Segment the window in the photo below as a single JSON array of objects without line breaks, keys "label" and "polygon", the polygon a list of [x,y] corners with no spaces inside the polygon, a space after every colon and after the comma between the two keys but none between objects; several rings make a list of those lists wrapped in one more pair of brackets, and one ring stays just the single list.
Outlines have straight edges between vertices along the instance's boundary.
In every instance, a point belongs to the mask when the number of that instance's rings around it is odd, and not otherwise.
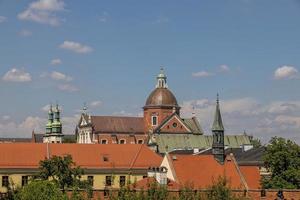
[{"label": "window", "polygon": [[126,143],[125,139],[121,139],[120,141],[119,139],[119,144],[125,144]]},{"label": "window", "polygon": [[9,177],[7,176],[2,176],[2,187],[8,187],[9,185]]},{"label": "window", "polygon": [[141,140],[138,140],[138,144],[143,144],[143,140],[139,139]]},{"label": "window", "polygon": [[108,162],[109,160],[108,156],[104,155],[106,156],[103,156],[103,160],[104,162]]},{"label": "window", "polygon": [[107,140],[106,139],[102,139],[101,142],[101,144],[107,144]]},{"label": "window", "polygon": [[109,195],[109,191],[108,190],[104,190],[104,197],[110,196]]},{"label": "window", "polygon": [[156,126],[157,124],[157,116],[152,116],[152,126]]},{"label": "window", "polygon": [[175,129],[177,127],[177,123],[175,122],[172,124]]},{"label": "window", "polygon": [[125,186],[126,180],[126,176],[120,176],[119,184],[120,186],[121,187]]},{"label": "window", "polygon": [[89,184],[92,186],[94,185],[94,177],[92,176],[88,176],[87,179]]},{"label": "window", "polygon": [[23,186],[27,185],[28,181],[28,176],[22,176],[22,186]]},{"label": "window", "polygon": [[112,177],[110,176],[106,176],[105,181],[105,185],[107,186],[111,186],[112,184]]}]

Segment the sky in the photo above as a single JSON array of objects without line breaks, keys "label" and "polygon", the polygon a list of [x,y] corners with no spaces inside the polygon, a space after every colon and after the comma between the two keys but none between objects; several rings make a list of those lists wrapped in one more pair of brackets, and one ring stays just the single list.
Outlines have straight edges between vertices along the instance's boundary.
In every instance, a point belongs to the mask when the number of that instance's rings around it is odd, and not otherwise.
[{"label": "sky", "polygon": [[147,97],[155,86],[155,78],[162,65],[168,78],[169,89],[174,93],[181,107],[181,115],[189,118],[194,111],[206,134],[211,134],[210,128],[213,120],[216,94],[220,94],[221,109],[225,128],[225,134],[240,134],[244,132],[260,139],[265,143],[273,136],[286,137],[300,144],[300,75],[300,0],[188,0],[184,1],[170,0],[129,0],[125,1],[105,0],[36,0],[32,1],[22,0],[0,0],[0,119],[0,137],[30,137],[32,131],[44,132],[49,104],[58,103],[61,107],[65,134],[73,134],[84,103],[88,105],[88,112],[93,115],[113,115],[140,116]]}]

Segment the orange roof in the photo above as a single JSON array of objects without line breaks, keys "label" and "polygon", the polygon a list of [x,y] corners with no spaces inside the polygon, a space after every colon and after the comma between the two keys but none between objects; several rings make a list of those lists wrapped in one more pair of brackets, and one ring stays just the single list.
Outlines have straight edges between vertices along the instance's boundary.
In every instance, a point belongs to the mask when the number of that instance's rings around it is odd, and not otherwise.
[{"label": "orange roof", "polygon": [[[105,145],[97,144],[55,144],[33,143],[11,143],[7,144],[0,144],[0,168],[38,168],[40,160],[44,160],[49,154],[50,156],[56,155],[60,156],[70,154],[77,165],[83,168],[96,169],[106,169],[110,168],[129,169],[148,169],[149,166],[160,166],[162,159],[161,157],[149,149],[146,145],[132,144],[122,144],[124,145],[110,144]],[[108,159],[108,161],[104,161],[104,157]]]},{"label": "orange roof", "polygon": [[234,189],[241,189],[245,188],[243,183],[241,179],[241,176],[238,171],[235,162],[231,156],[227,156],[225,160],[224,165],[221,164],[216,161],[213,155],[176,155],[176,159],[170,159],[174,168],[177,180],[181,185],[191,185],[195,188],[206,188],[211,185],[212,185],[214,181],[217,181],[220,176],[225,177],[229,180],[230,187]]},{"label": "orange roof", "polygon": [[[138,181],[134,184],[132,184],[133,187],[137,189],[148,189],[151,184],[156,183],[158,184],[156,179],[153,177],[147,177],[143,179],[139,181]],[[166,184],[167,188],[167,189],[176,190],[180,189],[180,185],[174,181],[173,181],[169,179],[168,178],[167,185]]]},{"label": "orange roof", "polygon": [[242,173],[246,180],[247,184],[249,188],[250,189],[261,189],[260,181],[261,177],[260,176],[259,167],[257,166],[239,166],[240,169]]}]

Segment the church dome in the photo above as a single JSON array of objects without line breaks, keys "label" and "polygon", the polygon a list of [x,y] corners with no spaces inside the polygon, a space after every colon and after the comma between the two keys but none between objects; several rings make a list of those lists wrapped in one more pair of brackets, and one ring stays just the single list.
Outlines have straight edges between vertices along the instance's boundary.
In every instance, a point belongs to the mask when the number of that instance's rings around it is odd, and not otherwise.
[{"label": "church dome", "polygon": [[176,99],[172,92],[168,89],[167,82],[167,78],[162,68],[161,70],[157,77],[157,82],[156,89],[153,90],[149,96],[146,101],[145,107],[174,107],[178,108],[179,107]]},{"label": "church dome", "polygon": [[151,92],[151,93],[147,99],[146,102],[145,107],[160,106],[175,107],[173,106],[178,107],[178,104],[176,99],[172,92],[169,89],[165,88],[156,88],[155,90]]}]

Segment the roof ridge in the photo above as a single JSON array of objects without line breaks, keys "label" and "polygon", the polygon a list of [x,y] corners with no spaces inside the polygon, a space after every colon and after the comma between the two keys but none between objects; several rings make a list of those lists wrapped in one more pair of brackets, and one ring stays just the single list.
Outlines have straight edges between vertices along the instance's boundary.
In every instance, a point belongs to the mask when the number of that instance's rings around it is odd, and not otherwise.
[{"label": "roof ridge", "polygon": [[131,170],[133,167],[137,159],[137,158],[139,155],[143,146],[145,145],[143,143],[138,150],[138,151],[135,156],[130,165],[129,169]]},{"label": "roof ridge", "polygon": [[241,181],[242,182],[244,186],[247,191],[249,190],[249,188],[244,176],[240,170],[240,169],[236,160],[233,154],[232,154],[230,155],[229,155],[232,159],[234,163],[236,169],[240,177]]},{"label": "roof ridge", "polygon": [[144,117],[134,116],[117,116],[103,115],[91,115],[91,117],[103,117],[118,118],[137,118],[141,119]]}]

